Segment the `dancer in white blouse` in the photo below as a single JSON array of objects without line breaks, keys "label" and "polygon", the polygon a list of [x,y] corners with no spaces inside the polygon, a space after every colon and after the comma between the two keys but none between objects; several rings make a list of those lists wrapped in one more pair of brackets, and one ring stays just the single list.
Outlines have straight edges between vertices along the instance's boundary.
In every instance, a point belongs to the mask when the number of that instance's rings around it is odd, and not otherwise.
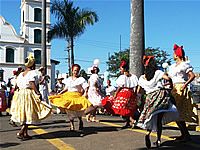
[{"label": "dancer in white blouse", "polygon": [[103,85],[100,85],[100,79],[98,75],[99,71],[100,71],[98,67],[97,66],[93,66],[92,70],[91,71],[92,75],[90,77],[88,81],[89,86],[88,93],[88,99],[92,104],[94,108],[94,110],[87,115],[86,116],[88,122],[92,121],[94,122],[98,122],[98,120],[96,120],[96,111],[98,107],[101,107],[101,102],[103,95],[101,92],[101,86]]},{"label": "dancer in white blouse", "polygon": [[137,109],[136,92],[138,81],[138,79],[136,75],[132,74],[129,73],[129,65],[126,61],[122,60],[120,64],[120,70],[121,74],[116,81],[116,83],[118,87],[115,93],[114,97],[106,97],[102,100],[102,104],[106,111],[112,114],[116,114],[120,115],[125,118],[126,118],[126,123],[124,127],[122,128],[134,127],[135,120],[133,119],[134,117],[134,113],[135,113]]},{"label": "dancer in white blouse", "polygon": [[168,73],[169,75],[172,79],[174,85],[173,87],[172,94],[175,99],[176,104],[180,117],[176,123],[180,129],[181,133],[181,136],[176,138],[178,139],[176,140],[187,141],[191,140],[189,132],[186,126],[186,125],[185,121],[190,122],[194,122],[196,121],[196,117],[193,111],[193,109],[191,97],[191,92],[188,88],[188,85],[194,80],[195,76],[193,72],[193,68],[189,63],[188,61],[185,61],[185,53],[183,49],[183,46],[179,46],[175,44],[174,47],[174,52],[173,57],[176,62],[169,67],[169,71]]},{"label": "dancer in white blouse", "polygon": [[35,75],[34,71],[35,67],[35,60],[33,56],[29,55],[25,60],[25,65],[26,69],[22,72],[21,72],[17,78],[16,85],[18,89],[18,90],[14,92],[13,101],[11,106],[11,110],[10,112],[12,116],[11,115],[11,120],[15,122],[19,122],[22,126],[20,131],[17,134],[17,138],[19,138],[23,140],[26,140],[31,138],[32,137],[28,135],[28,125],[38,123],[49,115],[51,111],[51,107],[45,103],[44,102],[42,103],[40,99],[40,94],[36,87],[35,80]]},{"label": "dancer in white blouse", "polygon": [[70,130],[73,131],[75,130],[74,121],[75,117],[79,119],[79,130],[82,130],[83,128],[83,124],[82,117],[84,114],[84,110],[90,106],[92,105],[86,97],[87,97],[87,93],[88,85],[87,81],[82,77],[79,76],[80,68],[81,68],[80,65],[76,64],[75,63],[72,67],[72,76],[68,77],[65,83],[65,88],[57,95],[48,96],[51,103],[52,104],[58,107],[65,109],[71,125]]},{"label": "dancer in white blouse", "polygon": [[162,71],[157,69],[156,63],[153,56],[144,56],[144,75],[140,76],[138,83],[138,91],[142,92],[143,93],[142,91],[146,92],[146,97],[143,110],[142,111],[138,121],[137,126],[138,126],[149,131],[147,135],[145,136],[145,140],[147,148],[151,148],[150,134],[152,131],[157,131],[157,140],[155,143],[156,146],[159,147],[161,143],[162,125],[176,120],[178,117],[178,113],[175,106],[173,105],[171,101],[170,90],[166,90],[161,83],[161,80],[164,79],[168,81],[172,88],[172,82],[170,78]]}]

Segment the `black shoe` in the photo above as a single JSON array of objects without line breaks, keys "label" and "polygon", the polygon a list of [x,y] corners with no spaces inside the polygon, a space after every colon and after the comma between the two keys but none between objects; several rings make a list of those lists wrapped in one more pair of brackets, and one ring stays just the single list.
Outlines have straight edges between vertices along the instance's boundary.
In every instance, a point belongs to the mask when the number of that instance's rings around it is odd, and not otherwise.
[{"label": "black shoe", "polygon": [[122,127],[122,129],[124,129],[131,128],[131,127],[130,123],[126,123],[125,126]]},{"label": "black shoe", "polygon": [[10,126],[11,125],[14,127],[18,127],[15,123],[15,121],[14,123],[11,119],[9,122]]},{"label": "black shoe", "polygon": [[157,148],[161,146],[161,142],[162,141],[158,140],[157,141],[153,143]]},{"label": "black shoe", "polygon": [[18,139],[23,139],[24,138],[23,134],[19,133],[16,134]]},{"label": "black shoe", "polygon": [[146,135],[145,138],[145,142],[146,146],[148,149],[151,148],[151,143],[149,135]]},{"label": "black shoe", "polygon": [[30,136],[25,136],[20,140],[24,141],[32,139],[32,137]]}]

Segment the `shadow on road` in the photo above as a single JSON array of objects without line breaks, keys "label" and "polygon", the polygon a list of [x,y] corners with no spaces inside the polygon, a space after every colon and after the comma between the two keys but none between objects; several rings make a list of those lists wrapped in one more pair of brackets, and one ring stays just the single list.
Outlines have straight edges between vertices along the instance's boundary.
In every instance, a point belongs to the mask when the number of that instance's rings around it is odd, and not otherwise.
[{"label": "shadow on road", "polygon": [[0,144],[0,148],[6,148],[18,145],[21,143],[11,143],[7,142],[7,143]]},{"label": "shadow on road", "polygon": [[84,127],[83,134],[83,136],[86,136],[92,134],[98,134],[98,132],[109,132],[118,131],[122,128],[112,127],[104,127],[106,126],[102,127],[95,127],[92,126],[88,127]]},{"label": "shadow on road", "polygon": [[[178,150],[176,149],[187,150],[189,149],[194,150],[199,150],[200,148],[200,135],[193,135],[191,136],[192,140],[187,142],[186,142],[174,140],[170,140],[162,142],[161,147],[158,148],[153,145],[152,146],[150,149],[155,149],[170,150]],[[140,149],[136,149],[139,150],[145,150],[148,148],[138,148]]]},{"label": "shadow on road", "polygon": [[46,133],[38,135],[34,135],[33,138],[35,139],[39,138],[37,139],[49,139],[60,138],[77,137],[82,137],[92,134],[98,134],[98,132],[107,132],[120,131],[118,130],[122,128],[110,127],[84,127],[84,129],[82,131],[80,130],[71,131],[66,129],[66,130],[51,132]]},{"label": "shadow on road", "polygon": [[34,135],[33,138],[36,139],[51,139],[60,138],[75,137],[80,137],[82,136],[82,132],[77,131],[73,131],[64,130],[60,131],[50,132],[38,135]]}]

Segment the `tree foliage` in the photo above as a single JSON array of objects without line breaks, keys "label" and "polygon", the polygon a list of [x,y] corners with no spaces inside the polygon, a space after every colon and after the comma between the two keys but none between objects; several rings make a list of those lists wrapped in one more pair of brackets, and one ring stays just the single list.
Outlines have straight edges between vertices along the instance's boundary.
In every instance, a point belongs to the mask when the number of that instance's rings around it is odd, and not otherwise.
[{"label": "tree foliage", "polygon": [[57,22],[50,27],[50,31],[48,33],[48,41],[49,41],[55,38],[63,38],[68,41],[68,46],[70,47],[71,53],[71,65],[75,64],[74,63],[74,39],[84,33],[85,30],[87,25],[92,25],[96,22],[98,21],[98,17],[96,13],[96,12],[85,9],[81,9],[78,7],[76,7],[74,6],[72,1],[68,0],[56,0],[52,1],[50,9],[51,13],[55,15],[56,21]]},{"label": "tree foliage", "polygon": [[[108,66],[108,70],[106,71],[108,71],[112,74],[120,75],[119,74],[119,69],[120,61],[123,60],[127,60],[125,61],[129,62],[129,56],[130,58],[129,51],[130,53],[129,49],[125,49],[125,50],[117,52],[116,52],[112,55],[110,57],[108,61],[109,62],[106,62]],[[151,55],[155,56],[155,59],[159,68],[161,68],[163,63],[166,62],[169,64],[171,63],[171,59],[167,58],[169,57],[169,55],[166,51],[162,50],[161,50],[158,48],[153,48],[149,47],[145,49],[145,55]]]},{"label": "tree foliage", "polygon": [[84,69],[81,69],[80,72],[80,76],[86,79],[87,81],[88,79],[88,78],[87,74]]}]

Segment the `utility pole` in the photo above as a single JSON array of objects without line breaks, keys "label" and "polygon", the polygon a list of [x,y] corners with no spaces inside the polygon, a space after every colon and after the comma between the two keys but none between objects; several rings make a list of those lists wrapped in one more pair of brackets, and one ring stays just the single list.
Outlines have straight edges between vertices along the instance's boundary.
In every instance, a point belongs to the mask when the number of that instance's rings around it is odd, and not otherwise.
[{"label": "utility pole", "polygon": [[[109,61],[110,62],[110,52],[108,52],[108,63]],[[109,65],[107,66],[108,68],[107,67],[108,71],[110,67],[110,63],[107,64]]]},{"label": "utility pole", "polygon": [[66,40],[68,41],[67,51],[68,55],[67,61],[68,59],[68,71],[70,77],[71,74],[71,67],[70,54],[71,45],[70,40]]},{"label": "utility pole", "polygon": [[47,72],[47,60],[46,56],[47,58],[46,51],[46,0],[42,0],[42,51],[41,56],[42,54],[41,64],[45,69],[45,75]]}]

